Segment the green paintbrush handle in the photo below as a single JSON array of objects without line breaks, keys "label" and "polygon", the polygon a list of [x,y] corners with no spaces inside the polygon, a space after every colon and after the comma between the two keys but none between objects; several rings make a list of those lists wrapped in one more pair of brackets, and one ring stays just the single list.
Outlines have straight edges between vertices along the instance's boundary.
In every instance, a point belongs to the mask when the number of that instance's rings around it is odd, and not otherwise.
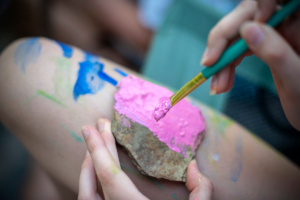
[{"label": "green paintbrush handle", "polygon": [[[232,45],[225,51],[224,52],[219,59],[215,64],[211,66],[206,68],[202,71],[202,75],[207,79],[218,72],[236,59],[245,52],[246,52],[248,48],[244,40],[240,38],[237,42]],[[287,17],[297,10],[300,6],[300,0],[291,0],[290,2],[285,5],[282,9],[276,12],[268,22],[267,24],[273,27],[275,27]]]}]

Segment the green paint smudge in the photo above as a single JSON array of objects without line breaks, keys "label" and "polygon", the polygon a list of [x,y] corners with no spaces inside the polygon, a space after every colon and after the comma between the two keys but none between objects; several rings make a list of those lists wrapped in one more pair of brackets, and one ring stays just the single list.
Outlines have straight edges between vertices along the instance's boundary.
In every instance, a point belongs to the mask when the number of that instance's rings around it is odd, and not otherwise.
[{"label": "green paint smudge", "polygon": [[53,77],[55,92],[55,96],[59,97],[59,99],[63,100],[67,100],[73,97],[73,87],[71,81],[71,76],[70,78],[71,73],[71,69],[72,65],[71,64],[71,60],[63,57],[55,57],[51,59],[57,66],[55,69]]},{"label": "green paint smudge", "polygon": [[41,90],[38,90],[36,94],[27,101],[29,102],[34,98],[40,95],[43,96],[48,99],[51,100],[56,103],[66,108],[68,108],[68,107],[54,97],[52,95],[48,94],[45,92]]},{"label": "green paint smudge", "polygon": [[84,143],[84,140],[74,132],[67,128],[65,125],[61,124],[60,126],[64,129],[70,133],[70,134],[77,142]]},{"label": "green paint smudge", "polygon": [[84,143],[84,140],[74,132],[71,131],[70,134],[75,140],[81,143]]},{"label": "green paint smudge", "polygon": [[233,124],[233,121],[230,119],[226,117],[221,115],[220,113],[216,113],[215,111],[212,111],[208,113],[210,121],[211,123],[212,121],[213,126],[218,130],[220,134],[224,137],[225,130],[231,125]]},{"label": "green paint smudge", "polygon": [[111,170],[113,174],[118,174],[120,170],[115,164],[112,164],[110,167]]}]

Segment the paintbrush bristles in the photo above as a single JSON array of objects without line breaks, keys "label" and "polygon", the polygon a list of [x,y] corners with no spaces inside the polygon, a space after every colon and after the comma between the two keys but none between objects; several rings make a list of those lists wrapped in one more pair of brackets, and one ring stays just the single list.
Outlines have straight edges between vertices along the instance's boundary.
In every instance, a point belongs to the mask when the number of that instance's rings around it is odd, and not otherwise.
[{"label": "paintbrush bristles", "polygon": [[170,97],[170,99],[172,106],[173,106],[189,94],[195,89],[199,86],[204,82],[207,80],[203,75],[202,72],[200,72],[182,87],[175,93]]}]

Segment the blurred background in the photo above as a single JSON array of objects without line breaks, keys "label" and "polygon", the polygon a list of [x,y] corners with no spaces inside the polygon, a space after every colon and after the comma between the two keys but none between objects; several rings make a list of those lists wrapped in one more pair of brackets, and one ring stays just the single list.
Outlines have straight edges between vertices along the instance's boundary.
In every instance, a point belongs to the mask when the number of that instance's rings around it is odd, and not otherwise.
[{"label": "blurred background", "polygon": [[[0,0],[0,52],[13,41],[21,37],[42,36],[75,46],[89,52],[111,60],[172,88],[176,90],[202,69],[199,65],[209,31],[218,21],[238,4],[241,0],[104,0],[98,1],[90,0]],[[209,81],[192,93],[191,96],[217,110],[224,113],[241,124],[288,157],[291,161],[300,166],[299,149],[300,133],[291,127],[284,114],[268,67],[254,56],[245,59],[238,68],[233,89],[228,93],[215,96],[209,96]],[[17,140],[0,124],[0,199],[32,199],[30,192],[38,193],[30,185],[38,184],[48,188],[49,195],[54,187],[44,182],[38,182],[36,177],[44,176],[42,169],[34,163],[31,157]],[[46,199],[47,193],[40,191],[40,199]],[[50,195],[48,199],[54,199]]]}]

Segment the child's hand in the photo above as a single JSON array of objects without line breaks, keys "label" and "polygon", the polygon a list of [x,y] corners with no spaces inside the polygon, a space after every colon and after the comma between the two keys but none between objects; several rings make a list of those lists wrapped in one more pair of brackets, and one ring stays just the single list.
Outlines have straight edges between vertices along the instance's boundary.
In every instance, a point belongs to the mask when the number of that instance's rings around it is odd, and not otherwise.
[{"label": "child's hand", "polygon": [[[101,198],[97,191],[97,177],[100,182],[103,190],[105,200],[144,199],[148,199],[136,187],[126,174],[121,170],[114,137],[111,132],[111,124],[109,120],[104,119],[100,119],[98,123],[98,127],[99,133],[93,126],[86,126],[82,128],[82,133],[85,139],[88,151],[87,155],[82,165],[79,184],[79,200],[100,200]],[[199,172],[196,162],[192,161],[188,167],[186,186],[191,193],[190,195],[190,199],[207,200],[211,199],[213,187],[211,182]]]},{"label": "child's hand", "polygon": [[[239,33],[246,42],[250,50],[218,73],[212,78],[211,89],[211,94],[217,94],[229,91],[232,88],[234,81],[235,68],[242,60],[246,56],[254,54],[259,58],[268,64],[271,70],[276,87],[285,113],[289,121],[296,129],[300,130],[300,70],[300,37],[297,36],[300,34],[299,24],[300,26],[300,17],[299,12],[291,16],[288,20],[284,21],[278,29],[280,33],[268,26],[259,22],[266,21],[272,15],[276,8],[276,0],[260,0],[256,1],[250,0],[244,0],[238,7],[222,19],[211,31],[208,38],[207,49],[202,58],[202,65],[209,66],[216,62],[226,47],[232,43],[237,38]],[[246,22],[255,20],[257,22]]]}]

